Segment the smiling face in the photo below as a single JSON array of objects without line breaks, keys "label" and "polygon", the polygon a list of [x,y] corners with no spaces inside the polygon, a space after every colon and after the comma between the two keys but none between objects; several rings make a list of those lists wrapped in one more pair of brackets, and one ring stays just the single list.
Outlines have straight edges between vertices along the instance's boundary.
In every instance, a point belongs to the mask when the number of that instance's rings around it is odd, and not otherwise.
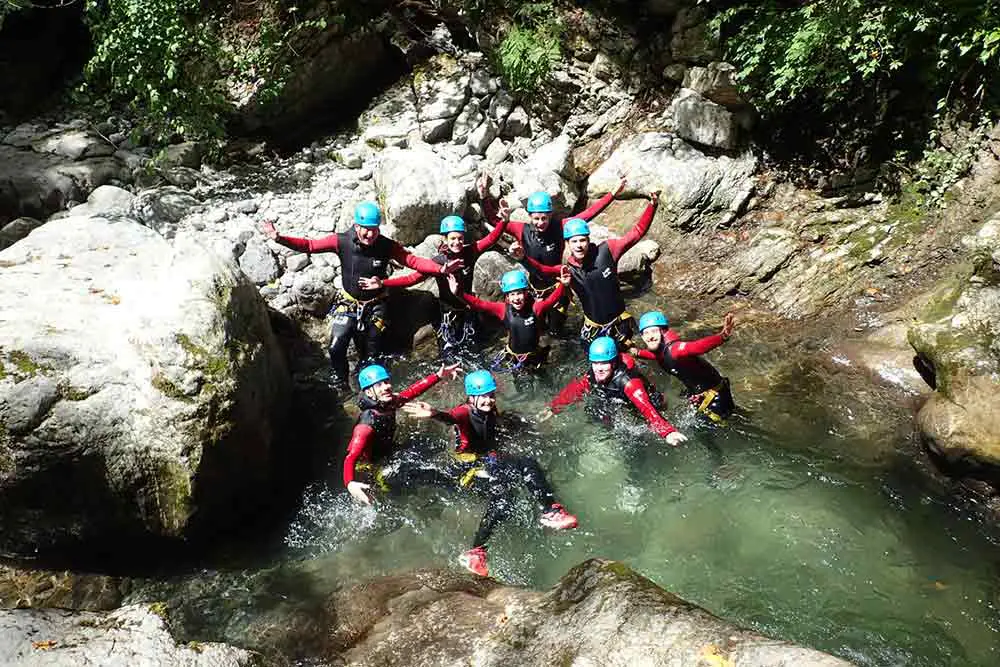
[{"label": "smiling face", "polygon": [[540,234],[548,228],[551,218],[551,213],[547,212],[538,212],[530,214],[531,223]]},{"label": "smiling face", "polygon": [[490,412],[495,408],[496,402],[495,392],[491,392],[483,395],[469,397],[469,404],[475,409],[481,412]]},{"label": "smiling face", "polygon": [[592,362],[591,365],[593,372],[595,378],[599,384],[603,384],[609,380],[612,376],[613,362]]},{"label": "smiling face", "polygon": [[506,293],[506,301],[516,310],[522,310],[526,304],[527,298],[526,290],[516,290]]},{"label": "smiling face", "polygon": [[582,260],[586,255],[589,244],[589,236],[583,235],[572,236],[568,241],[568,245],[571,256],[578,260]]},{"label": "smiling face", "polygon": [[465,244],[465,235],[460,232],[449,232],[445,237],[445,248],[452,254],[458,254],[462,252]]},{"label": "smiling face", "polygon": [[355,225],[355,231],[358,239],[362,245],[369,246],[373,244],[380,234],[379,227],[367,227],[359,225]]},{"label": "smiling face", "polygon": [[393,397],[391,382],[384,380],[373,385],[365,390],[365,395],[377,402],[383,404],[389,403]]},{"label": "smiling face", "polygon": [[650,326],[641,331],[641,336],[648,349],[654,351],[658,349],[662,341],[663,335],[660,327],[656,326]]}]

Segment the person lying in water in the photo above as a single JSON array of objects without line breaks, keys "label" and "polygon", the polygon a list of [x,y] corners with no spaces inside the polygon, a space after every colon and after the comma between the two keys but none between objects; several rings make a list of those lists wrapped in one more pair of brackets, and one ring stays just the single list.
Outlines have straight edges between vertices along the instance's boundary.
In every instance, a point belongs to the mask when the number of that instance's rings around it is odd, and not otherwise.
[{"label": "person lying in water", "polygon": [[616,343],[612,338],[605,336],[598,338],[591,343],[588,350],[590,368],[586,374],[569,382],[550,403],[547,409],[538,417],[542,422],[567,406],[587,396],[600,404],[594,407],[602,410],[616,403],[620,404],[629,403],[645,418],[652,430],[674,447],[686,441],[687,437],[681,433],[662,416],[647,391],[647,383],[637,370],[635,361],[629,354],[619,353]]},{"label": "person lying in water", "polygon": [[498,451],[497,428],[496,382],[490,371],[478,370],[465,377],[466,401],[445,412],[435,409],[425,402],[415,401],[403,406],[404,411],[415,417],[425,419],[431,418],[455,426],[456,443],[448,474],[459,488],[466,489],[486,499],[487,507],[473,540],[472,548],[461,555],[458,561],[469,571],[481,576],[488,576],[486,544],[496,527],[509,516],[513,508],[518,487],[525,487],[533,497],[541,512],[539,519],[541,525],[558,530],[573,529],[579,521],[558,502],[551,486],[539,464],[532,458]]},{"label": "person lying in water", "polygon": [[719,333],[691,341],[683,341],[669,326],[668,318],[661,311],[652,311],[644,314],[639,321],[640,334],[646,346],[646,350],[630,349],[631,353],[638,358],[656,361],[665,370],[679,379],[684,385],[686,395],[701,417],[715,423],[723,423],[736,408],[728,379],[723,377],[713,365],[701,356],[726,342],[734,330],[735,322],[732,312],[726,314],[723,326]]},{"label": "person lying in water", "polygon": [[547,356],[548,348],[542,348],[539,343],[543,330],[543,319],[545,314],[558,303],[570,280],[568,272],[564,267],[555,288],[545,299],[536,302],[530,289],[527,273],[521,270],[508,271],[501,276],[500,285],[505,298],[503,302],[497,302],[482,300],[466,292],[459,292],[459,282],[452,276],[448,277],[449,288],[474,310],[491,315],[503,322],[508,334],[505,349],[494,359],[493,368],[504,368],[515,371],[536,369],[543,364]]}]

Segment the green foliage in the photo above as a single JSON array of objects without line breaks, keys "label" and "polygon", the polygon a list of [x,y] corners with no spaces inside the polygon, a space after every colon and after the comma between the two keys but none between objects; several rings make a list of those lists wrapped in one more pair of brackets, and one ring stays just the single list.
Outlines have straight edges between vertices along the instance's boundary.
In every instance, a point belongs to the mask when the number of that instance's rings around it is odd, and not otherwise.
[{"label": "green foliage", "polygon": [[721,28],[728,58],[739,68],[738,80],[746,87],[759,109],[768,112],[804,98],[816,99],[826,110],[853,102],[862,90],[873,89],[887,93],[905,77],[916,77],[925,93],[940,101],[959,90],[981,101],[988,92],[987,75],[996,73],[1000,59],[1000,1],[956,0],[945,3],[927,3],[914,0],[823,0],[801,4],[769,0],[763,2],[741,3],[720,10],[713,20]]},{"label": "green foliage", "polygon": [[495,56],[496,65],[511,91],[525,93],[535,91],[561,57],[560,41],[564,29],[556,17],[554,6],[549,2],[527,2],[520,5],[514,14],[514,22],[497,48]]},{"label": "green foliage", "polygon": [[147,129],[160,141],[167,141],[174,135],[199,138],[221,136],[225,99],[221,86],[224,61],[215,21],[203,13],[200,0],[86,0],[87,19],[94,39],[95,52],[86,67],[85,91],[111,97],[113,101],[126,103],[142,118]]}]

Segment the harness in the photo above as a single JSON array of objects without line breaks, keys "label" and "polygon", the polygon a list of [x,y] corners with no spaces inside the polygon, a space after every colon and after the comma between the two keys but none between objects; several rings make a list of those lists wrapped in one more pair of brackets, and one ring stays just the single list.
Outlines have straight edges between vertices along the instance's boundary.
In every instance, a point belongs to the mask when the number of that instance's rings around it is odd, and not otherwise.
[{"label": "harness", "polygon": [[[476,328],[468,310],[462,310],[451,308],[445,308],[442,304],[440,325],[436,333],[439,339],[449,344],[460,345],[468,340],[472,341],[476,334]],[[456,331],[456,322],[459,318],[463,319],[460,336]]]},{"label": "harness", "polygon": [[627,322],[633,318],[632,314],[627,311],[623,311],[618,317],[607,323],[596,323],[584,314],[584,323],[581,329],[581,336],[590,339],[610,335],[615,327],[621,322]]},{"label": "harness", "polygon": [[369,475],[372,480],[379,490],[383,492],[390,492],[390,487],[385,478],[385,469],[370,462],[357,462],[355,465],[355,471]]},{"label": "harness", "polygon": [[[342,289],[340,294],[341,298],[333,307],[330,312],[334,317],[335,324],[345,324],[349,316],[357,319],[357,327],[358,331],[364,331],[367,324],[365,315],[369,309],[386,298],[385,292],[371,299],[365,300],[359,300],[346,291]],[[381,332],[386,329],[386,323],[384,319],[374,315],[370,322]]]},{"label": "harness", "polygon": [[540,348],[536,350],[523,353],[517,353],[511,350],[509,346],[505,346],[505,348],[497,353],[494,357],[491,363],[491,370],[497,370],[502,369],[514,372],[522,370],[534,370],[540,368],[546,359],[549,348]]},{"label": "harness", "polygon": [[487,469],[488,467],[496,462],[497,456],[496,452],[490,452],[489,454],[480,456],[472,452],[453,452],[452,457],[457,463],[464,464],[476,464],[482,461],[482,465],[473,465],[461,475],[458,481],[460,487],[467,488],[472,485],[476,478],[493,479]]},{"label": "harness", "polygon": [[693,394],[688,399],[692,405],[696,406],[696,411],[709,419],[716,424],[724,425],[727,420],[711,409],[711,405],[720,394],[724,388],[726,381],[724,378],[719,384],[699,394]]}]

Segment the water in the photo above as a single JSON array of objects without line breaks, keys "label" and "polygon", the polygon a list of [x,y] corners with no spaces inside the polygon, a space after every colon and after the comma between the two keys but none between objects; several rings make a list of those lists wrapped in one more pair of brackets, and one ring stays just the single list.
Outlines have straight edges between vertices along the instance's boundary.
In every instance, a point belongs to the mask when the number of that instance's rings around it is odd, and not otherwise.
[{"label": "water", "polygon": [[[909,409],[894,392],[879,388],[830,362],[824,349],[798,343],[794,351],[763,328],[748,331],[711,357],[732,377],[736,397],[749,413],[722,430],[697,425],[673,384],[657,369],[645,369],[668,396],[667,417],[691,438],[684,446],[670,449],[633,419],[610,429],[591,423],[579,405],[540,425],[530,418],[579,368],[577,347],[566,347],[555,357],[564,361],[536,387],[522,391],[502,381],[498,401],[510,426],[507,441],[511,451],[535,456],[547,471],[561,501],[581,519],[578,530],[554,533],[537,525],[537,512],[527,501],[490,542],[491,573],[502,581],[545,589],[580,561],[596,556],[624,561],[665,588],[741,625],[835,653],[865,666],[998,665],[996,535],[925,472],[912,439]],[[328,482],[315,484],[304,496],[301,511],[283,535],[282,556],[262,567],[217,572],[141,586],[134,596],[168,598],[192,635],[255,645],[261,615],[276,619],[297,614],[345,582],[415,567],[456,567],[454,558],[468,547],[484,507],[479,500],[436,490],[417,491],[376,510],[355,505],[341,488],[338,459],[328,471]],[[399,434],[451,442],[442,425],[401,419]],[[426,400],[443,409],[461,401],[460,382],[428,392]],[[401,386],[432,368],[400,366],[395,371]]]}]

